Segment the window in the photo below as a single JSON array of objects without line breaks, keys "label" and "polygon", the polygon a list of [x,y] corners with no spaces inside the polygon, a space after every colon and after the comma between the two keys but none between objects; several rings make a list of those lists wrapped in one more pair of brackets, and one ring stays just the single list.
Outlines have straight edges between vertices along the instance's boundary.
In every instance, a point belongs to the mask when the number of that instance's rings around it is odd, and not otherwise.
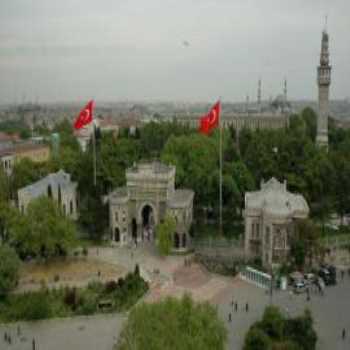
[{"label": "window", "polygon": [[47,192],[48,197],[51,198],[52,198],[52,190],[51,185],[48,185]]}]

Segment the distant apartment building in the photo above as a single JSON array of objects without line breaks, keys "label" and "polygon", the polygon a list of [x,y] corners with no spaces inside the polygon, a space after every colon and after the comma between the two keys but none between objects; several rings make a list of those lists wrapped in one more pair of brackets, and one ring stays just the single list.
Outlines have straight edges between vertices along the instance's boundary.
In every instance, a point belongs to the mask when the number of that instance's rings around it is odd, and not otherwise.
[{"label": "distant apartment building", "polygon": [[9,176],[12,174],[14,164],[24,159],[29,159],[37,163],[48,161],[50,157],[50,146],[43,144],[35,144],[31,143],[22,143],[11,146],[11,147],[0,150],[0,162],[6,174]]}]

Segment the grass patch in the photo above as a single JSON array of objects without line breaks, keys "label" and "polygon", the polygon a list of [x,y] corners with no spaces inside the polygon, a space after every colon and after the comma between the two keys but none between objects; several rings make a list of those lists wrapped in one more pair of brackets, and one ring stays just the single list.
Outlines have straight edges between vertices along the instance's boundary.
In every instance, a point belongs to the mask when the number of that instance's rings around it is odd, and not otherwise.
[{"label": "grass patch", "polygon": [[39,291],[20,294],[12,294],[0,300],[0,321],[5,322],[13,322],[25,320],[35,320],[46,319],[56,317],[65,317],[79,315],[89,315],[97,313],[110,312],[121,312],[129,309],[148,291],[148,285],[139,274],[139,270],[137,268],[134,273],[130,273],[124,278],[119,278],[118,281],[109,281],[105,283],[97,282],[92,282],[85,288],[73,288],[43,289]]}]

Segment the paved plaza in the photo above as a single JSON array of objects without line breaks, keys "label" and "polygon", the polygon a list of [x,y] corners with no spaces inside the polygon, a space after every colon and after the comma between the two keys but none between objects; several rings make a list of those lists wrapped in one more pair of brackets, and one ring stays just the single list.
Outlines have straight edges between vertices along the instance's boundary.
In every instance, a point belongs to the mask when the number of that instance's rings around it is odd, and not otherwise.
[{"label": "paved plaza", "polygon": [[[134,269],[135,263],[139,263],[143,272],[151,281],[151,289],[144,299],[147,302],[152,302],[168,296],[179,296],[189,292],[195,300],[202,301],[207,300],[218,307],[219,314],[226,324],[229,334],[228,349],[241,349],[244,340],[244,336],[252,323],[261,318],[265,307],[271,302],[270,295],[264,290],[244,282],[237,278],[225,277],[209,273],[202,267],[194,263],[189,266],[185,262],[185,257],[172,256],[165,259],[157,257],[152,250],[139,247],[135,250],[115,248],[91,248],[88,255],[104,261],[121,265],[128,269]],[[59,319],[36,322],[20,323],[21,335],[17,336],[17,324],[0,325],[0,350],[32,350],[32,338],[36,340],[36,350],[75,350],[79,349],[90,350],[111,350],[126,319],[126,315],[112,314],[114,315],[99,315],[88,317],[78,317],[70,319]],[[322,350],[332,349],[337,350],[350,349],[350,279],[347,275],[337,286],[327,288],[324,296],[311,294],[311,300],[306,302],[306,295],[295,295],[288,292],[276,291],[272,297],[272,303],[281,307],[285,314],[293,316],[301,314],[306,307],[310,308],[315,320],[315,325],[319,338],[317,349]],[[12,345],[5,344],[3,337],[5,332],[11,333],[12,339]],[[347,330],[347,338],[344,342],[340,337],[344,326]],[[238,307],[237,313],[232,308],[231,301],[238,302]],[[249,303],[249,312],[245,311],[245,303]],[[228,314],[232,313],[232,322],[228,322]]]}]

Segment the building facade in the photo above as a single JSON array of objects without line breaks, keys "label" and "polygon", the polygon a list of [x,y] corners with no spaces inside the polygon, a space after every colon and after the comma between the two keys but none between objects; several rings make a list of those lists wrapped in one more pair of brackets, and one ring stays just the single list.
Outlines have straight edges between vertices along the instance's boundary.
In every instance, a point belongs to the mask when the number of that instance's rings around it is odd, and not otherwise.
[{"label": "building facade", "polygon": [[66,173],[62,170],[55,173],[50,174],[44,178],[28,186],[22,188],[18,190],[18,207],[21,213],[25,213],[30,202],[34,199],[42,196],[46,196],[55,200],[61,209],[63,214],[73,219],[78,219],[77,184],[77,183],[71,181],[70,174]]},{"label": "building facade", "polygon": [[301,195],[292,193],[288,191],[286,182],[282,183],[273,178],[266,182],[262,182],[260,191],[248,192],[245,195],[245,208],[244,212],[245,226],[245,253],[247,257],[257,257],[262,259],[263,266],[269,267],[283,263],[288,258],[290,249],[291,240],[295,232],[296,220],[308,218],[309,212],[309,208],[305,198]]},{"label": "building facade", "polygon": [[109,213],[111,240],[118,245],[125,245],[133,242],[150,241],[156,241],[156,225],[162,221],[167,214],[175,218],[176,228],[173,234],[173,250],[186,250],[190,244],[190,239],[189,232],[192,221],[194,192],[191,190],[179,189],[175,189],[175,167],[166,165],[158,162],[150,163],[139,163],[126,170],[126,187],[118,188],[108,196],[109,206]]},{"label": "building facade", "polygon": [[318,93],[319,91],[318,100],[318,108],[317,131],[317,136],[316,141],[318,145],[323,146],[328,148],[328,128],[329,106],[329,92],[331,81],[331,68],[329,58],[329,38],[328,34],[325,29],[322,34],[321,50],[320,59],[320,64],[317,69],[318,77]]},{"label": "building facade", "polygon": [[6,149],[0,150],[0,159],[1,165],[6,174],[9,176],[12,174],[15,163],[20,161],[26,158],[31,160],[34,162],[44,162],[49,160],[50,156],[50,148],[48,145],[40,144],[36,144],[29,142],[31,143],[21,143]]}]

